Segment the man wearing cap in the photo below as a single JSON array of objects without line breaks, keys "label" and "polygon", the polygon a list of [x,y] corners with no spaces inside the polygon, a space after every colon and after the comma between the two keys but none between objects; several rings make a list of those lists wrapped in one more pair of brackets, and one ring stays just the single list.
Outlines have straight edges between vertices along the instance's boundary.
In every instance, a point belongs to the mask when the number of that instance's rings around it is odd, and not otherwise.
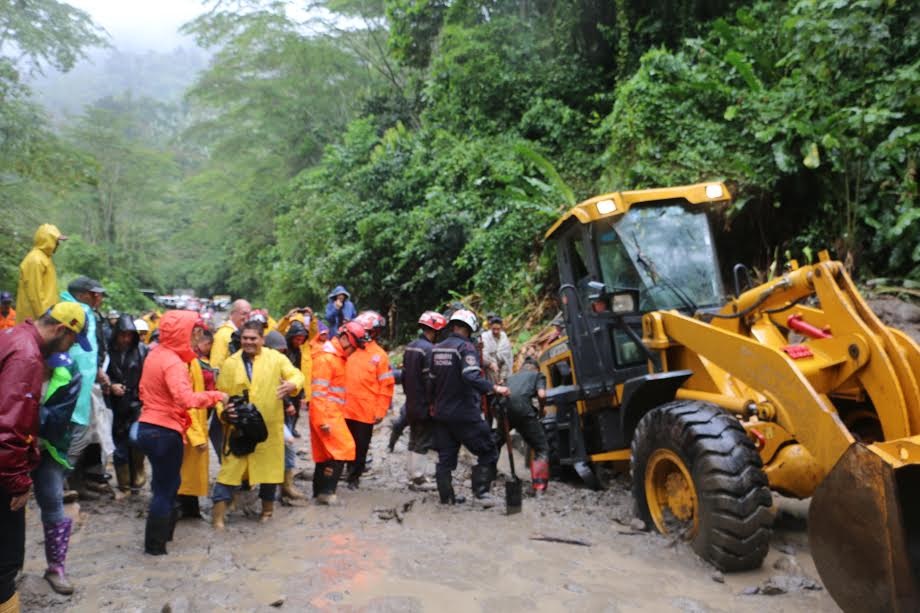
[{"label": "man wearing cap", "polygon": [[16,325],[16,311],[12,307],[12,296],[8,291],[0,292],[0,331],[10,328]]},{"label": "man wearing cap", "polygon": [[70,355],[81,374],[82,382],[80,393],[72,418],[74,425],[70,449],[68,453],[68,462],[75,468],[69,479],[70,485],[82,499],[97,499],[96,495],[85,487],[83,466],[77,464],[92,439],[92,395],[98,372],[98,341],[96,331],[96,320],[93,308],[99,295],[105,291],[99,282],[85,276],[79,276],[69,283],[67,291],[61,293],[62,302],[75,304],[80,307],[85,316],[86,335],[91,343],[88,349],[78,346],[71,347]]},{"label": "man wearing cap", "polygon": [[24,563],[25,540],[25,506],[32,486],[31,471],[38,465],[40,457],[38,445],[39,423],[39,404],[41,400],[45,358],[53,353],[65,352],[77,341],[84,347],[91,346],[85,335],[85,313],[78,305],[60,302],[34,322],[30,319],[10,329],[0,332],[0,387],[4,392],[0,397],[0,610],[18,610],[18,595],[15,591],[14,579]]},{"label": "man wearing cap", "polygon": [[20,275],[17,293],[17,323],[22,323],[27,318],[37,319],[58,301],[57,279],[56,270],[51,257],[62,241],[67,239],[55,225],[43,224],[36,231],[33,241],[33,247],[20,264]]}]

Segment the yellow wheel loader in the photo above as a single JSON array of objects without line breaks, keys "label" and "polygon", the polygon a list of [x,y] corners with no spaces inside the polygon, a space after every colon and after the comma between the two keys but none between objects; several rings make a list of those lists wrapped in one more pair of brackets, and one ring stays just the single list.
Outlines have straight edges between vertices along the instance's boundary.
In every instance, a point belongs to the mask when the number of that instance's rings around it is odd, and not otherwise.
[{"label": "yellow wheel loader", "polygon": [[725,572],[759,567],[768,552],[773,515],[771,490],[793,497],[811,499],[808,522],[811,551],[822,582],[844,611],[920,611],[920,348],[908,335],[885,326],[871,311],[842,265],[822,253],[817,263],[803,267],[792,261],[785,275],[753,288],[743,266],[734,267],[734,295],[726,300],[710,226],[710,213],[731,200],[727,187],[720,183],[609,193],[578,204],[555,223],[545,236],[556,245],[565,332],[538,358],[549,385],[547,402],[556,411],[544,420],[557,469],[573,470],[594,486],[596,464],[629,460],[637,515],[659,531],[686,537],[698,554]]}]

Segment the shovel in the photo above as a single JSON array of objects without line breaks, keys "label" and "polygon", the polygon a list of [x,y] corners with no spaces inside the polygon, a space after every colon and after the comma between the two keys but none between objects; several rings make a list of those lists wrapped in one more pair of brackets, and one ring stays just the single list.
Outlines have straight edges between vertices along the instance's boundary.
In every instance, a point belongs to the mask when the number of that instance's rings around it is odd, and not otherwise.
[{"label": "shovel", "polygon": [[511,473],[511,480],[505,482],[506,511],[506,515],[510,515],[522,512],[522,483],[515,473],[513,453],[510,434],[510,426],[507,414],[507,408],[502,413],[503,431],[508,452],[509,462]]}]

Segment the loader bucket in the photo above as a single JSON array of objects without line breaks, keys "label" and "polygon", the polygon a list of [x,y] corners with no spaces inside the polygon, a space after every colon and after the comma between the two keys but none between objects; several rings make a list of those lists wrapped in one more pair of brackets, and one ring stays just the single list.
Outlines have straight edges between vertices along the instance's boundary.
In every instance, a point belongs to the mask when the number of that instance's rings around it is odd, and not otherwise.
[{"label": "loader bucket", "polygon": [[815,565],[826,588],[838,605],[847,613],[857,611],[906,612],[920,610],[920,465],[908,464],[897,468],[867,446],[857,443],[850,446],[814,493],[809,511],[808,528],[810,545]]}]

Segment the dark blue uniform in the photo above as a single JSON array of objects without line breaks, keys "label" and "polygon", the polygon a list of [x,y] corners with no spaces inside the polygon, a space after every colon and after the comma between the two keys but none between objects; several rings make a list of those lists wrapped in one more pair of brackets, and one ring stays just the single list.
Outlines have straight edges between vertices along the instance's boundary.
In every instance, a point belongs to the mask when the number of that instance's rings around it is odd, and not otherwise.
[{"label": "dark blue uniform", "polygon": [[433,426],[430,414],[430,403],[427,396],[427,389],[430,372],[430,362],[433,345],[424,335],[407,345],[404,356],[402,383],[406,397],[405,416],[410,428],[409,451],[415,453],[424,454],[433,448]]},{"label": "dark blue uniform", "polygon": [[477,456],[479,466],[494,467],[498,457],[498,451],[491,436],[490,428],[484,420],[481,410],[481,396],[493,390],[494,385],[482,376],[477,349],[473,343],[459,334],[452,334],[446,339],[433,347],[431,359],[431,375],[433,403],[432,416],[435,422],[435,445],[439,453],[438,472],[451,471],[456,468],[460,444]]}]

